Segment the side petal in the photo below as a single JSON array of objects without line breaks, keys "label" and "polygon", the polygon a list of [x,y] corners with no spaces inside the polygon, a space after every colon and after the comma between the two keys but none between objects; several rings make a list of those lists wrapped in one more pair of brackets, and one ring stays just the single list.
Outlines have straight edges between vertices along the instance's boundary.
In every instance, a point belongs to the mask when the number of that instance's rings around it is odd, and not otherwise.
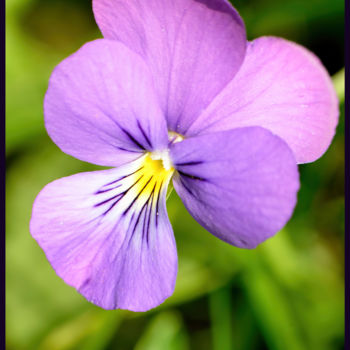
[{"label": "side petal", "polygon": [[173,145],[170,153],[177,172],[174,176],[174,187],[192,216],[207,230],[221,239],[229,243],[242,248],[254,248],[260,243],[273,235],[283,227],[291,216],[296,203],[299,179],[297,166],[292,152],[284,141],[267,130],[259,127],[246,127],[223,132],[219,132],[186,139]]},{"label": "side petal", "polygon": [[269,37],[262,37],[248,44],[245,60],[236,76],[224,90],[219,94],[208,108],[187,131],[187,135],[196,135],[212,131],[219,131],[246,126],[261,126],[270,130],[285,140],[293,151],[298,163],[312,162],[317,159],[327,150],[334,135],[339,113],[337,97],[329,75],[318,58],[308,50],[294,43],[279,38]]},{"label": "side petal", "polygon": [[31,233],[45,252],[46,256],[58,275],[68,284],[74,287],[88,300],[105,309],[128,309],[134,311],[145,311],[158,305],[173,293],[177,270],[177,260],[176,247],[172,229],[166,213],[166,192],[169,178],[163,178],[162,182],[144,172],[145,156],[129,164],[124,165],[117,169],[78,174],[57,180],[46,186],[39,194],[34,204],[30,226]]},{"label": "side petal", "polygon": [[148,68],[140,57],[121,43],[104,39],[100,39],[86,44],[80,49],[57,66],[51,76],[44,104],[45,123],[48,133],[56,144],[65,152],[79,159],[100,165],[115,166],[139,157],[141,151],[163,148],[167,146],[167,135],[166,122],[161,111],[156,97]]},{"label": "side petal", "polygon": [[168,120],[169,129],[181,134],[189,125],[234,76],[238,70],[244,58],[246,42],[245,28],[242,20],[236,10],[225,0],[149,0],[145,1],[137,0],[93,0],[93,8],[96,20],[105,38],[119,40],[143,57],[151,69],[163,111]]}]

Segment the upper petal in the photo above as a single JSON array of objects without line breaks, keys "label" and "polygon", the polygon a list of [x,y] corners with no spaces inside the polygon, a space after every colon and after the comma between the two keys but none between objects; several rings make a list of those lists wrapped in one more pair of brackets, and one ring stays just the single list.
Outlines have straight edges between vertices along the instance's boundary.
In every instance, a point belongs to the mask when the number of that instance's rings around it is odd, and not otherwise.
[{"label": "upper petal", "polygon": [[82,160],[101,165],[119,165],[139,156],[141,151],[163,148],[167,145],[167,137],[166,122],[157,100],[148,68],[140,57],[121,43],[104,39],[100,39],[86,44],[80,49],[57,66],[51,76],[44,104],[45,123],[48,132],[52,139],[64,152]]},{"label": "upper petal", "polygon": [[246,42],[245,30],[243,22],[236,10],[225,0],[149,0],[145,1],[137,0],[93,0],[93,6],[95,17],[104,37],[119,40],[143,57],[151,69],[163,111],[167,117],[169,129],[182,134],[201,112],[232,78],[238,70],[244,58]]},{"label": "upper petal", "polygon": [[284,141],[267,130],[260,127],[246,127],[189,138],[172,145],[171,154],[174,165],[178,172],[174,177],[174,187],[192,216],[207,230],[221,239],[236,246],[244,248],[254,248],[258,244],[270,237],[283,227],[291,216],[296,203],[296,196],[299,186],[299,179],[297,166],[292,152]]},{"label": "upper petal", "polygon": [[128,164],[124,165],[116,169],[79,174],[57,180],[46,186],[39,194],[34,204],[30,226],[31,234],[39,243],[56,272],[65,282],[74,287],[90,301],[106,309],[120,308],[135,311],[145,311],[158,305],[173,293],[177,270],[177,260],[176,247],[172,229],[168,219],[165,205],[167,185],[170,179],[166,172],[153,178],[147,170],[147,161],[144,156]]},{"label": "upper petal", "polygon": [[262,37],[248,44],[245,60],[236,76],[187,131],[190,136],[213,131],[228,130],[236,127],[249,126],[263,126],[284,139],[292,149],[298,162],[302,163],[314,161],[326,151],[334,135],[338,119],[338,101],[329,75],[318,58],[308,50],[294,43],[279,38],[269,37]]}]

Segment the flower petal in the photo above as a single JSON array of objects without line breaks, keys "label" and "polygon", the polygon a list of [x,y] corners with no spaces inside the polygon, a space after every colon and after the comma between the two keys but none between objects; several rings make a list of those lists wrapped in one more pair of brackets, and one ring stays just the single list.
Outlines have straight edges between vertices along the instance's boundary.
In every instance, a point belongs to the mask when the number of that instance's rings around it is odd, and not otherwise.
[{"label": "flower petal", "polygon": [[221,239],[229,243],[242,248],[253,248],[257,245],[273,235],[284,226],[291,216],[296,203],[296,195],[299,187],[298,172],[297,166],[292,152],[284,141],[267,130],[260,127],[246,127],[223,132],[218,132],[186,139],[173,145],[170,154],[175,167],[178,172],[174,177],[174,187],[192,216],[207,230]]},{"label": "flower petal", "polygon": [[166,123],[157,101],[148,69],[141,58],[121,43],[104,39],[100,39],[86,44],[82,48],[59,64],[53,72],[45,98],[44,109],[46,128],[53,141],[65,152],[79,159],[100,165],[115,166],[137,158],[144,149],[151,150],[167,147],[167,134]]},{"label": "flower petal", "polygon": [[246,42],[244,23],[235,9],[225,0],[149,0],[145,1],[135,0],[93,0],[93,7],[96,20],[105,38],[119,40],[142,56],[148,64],[152,72],[163,111],[167,117],[170,130],[181,133],[191,124],[200,113],[233,77],[238,70],[244,58]]},{"label": "flower petal", "polygon": [[65,282],[74,287],[90,301],[106,309],[120,308],[135,311],[144,311],[157,306],[173,293],[177,270],[177,260],[176,247],[172,229],[167,216],[165,201],[170,172],[164,171],[157,174],[150,172],[152,160],[146,155],[117,169],[83,173],[57,180],[45,187],[38,196],[34,205],[30,227],[31,233],[45,252],[48,259],[57,273]]},{"label": "flower petal", "polygon": [[261,126],[270,130],[285,140],[294,152],[296,158],[299,163],[311,162],[320,157],[327,149],[334,135],[338,119],[338,101],[330,77],[318,58],[306,49],[294,43],[279,38],[269,37],[262,37],[251,42],[248,46],[245,60],[236,76],[226,88],[219,94],[208,108],[187,131],[187,135],[196,135],[213,131],[219,131],[246,126]]}]

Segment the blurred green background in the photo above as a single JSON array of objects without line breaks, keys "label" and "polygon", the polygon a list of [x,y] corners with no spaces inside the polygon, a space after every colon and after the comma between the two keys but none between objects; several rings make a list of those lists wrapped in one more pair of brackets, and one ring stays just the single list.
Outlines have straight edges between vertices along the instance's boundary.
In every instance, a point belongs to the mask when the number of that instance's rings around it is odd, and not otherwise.
[{"label": "blurred green background", "polygon": [[175,293],[161,306],[146,313],[134,313],[120,310],[106,311],[89,303],[57,276],[47,261],[43,252],[29,234],[28,227],[33,200],[44,185],[55,179],[82,171],[96,170],[95,166],[77,160],[61,152],[48,137],[44,129],[42,104],[51,70],[64,58],[76,50],[85,42],[101,36],[93,18],[90,0],[8,0],[6,5],[7,25],[6,60],[7,92],[7,176],[7,300],[7,349],[64,350],[73,349],[100,350],[104,349],[171,350],[189,349],[238,350],[332,350],[343,349],[344,318],[343,252],[344,230],[344,74],[342,70],[344,62],[344,8],[344,0],[236,0],[234,4],[245,20],[249,39],[264,35],[278,35],[301,43],[319,55],[332,76],[341,102],[341,115],[336,137],[326,154],[314,163],[300,166],[301,182],[298,205],[292,218],[283,231],[254,250],[244,250],[229,246],[206,232],[187,213],[178,197],[173,193],[168,202],[168,208],[178,247],[179,269]]}]

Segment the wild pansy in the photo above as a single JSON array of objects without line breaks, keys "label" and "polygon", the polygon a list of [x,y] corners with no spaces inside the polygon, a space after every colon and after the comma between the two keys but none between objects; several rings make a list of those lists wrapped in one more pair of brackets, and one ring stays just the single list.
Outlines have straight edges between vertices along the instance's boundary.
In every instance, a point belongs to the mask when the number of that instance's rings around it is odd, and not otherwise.
[{"label": "wild pansy", "polygon": [[90,301],[106,309],[122,308],[137,311],[144,311],[157,306],[173,293],[177,271],[176,245],[166,209],[166,194],[170,180],[191,215],[208,231],[232,245],[243,248],[253,248],[280,230],[291,217],[296,201],[299,182],[297,163],[313,162],[326,151],[334,134],[338,116],[338,103],[329,76],[319,60],[305,48],[280,38],[263,37],[247,43],[244,24],[236,10],[225,0],[93,0],[94,15],[105,38],[88,43],[57,66],[51,77],[44,103],[45,125],[50,136],[62,151],[84,161],[114,168],[106,170],[78,174],[54,181],[41,191],[34,204],[30,229],[58,275]]}]

